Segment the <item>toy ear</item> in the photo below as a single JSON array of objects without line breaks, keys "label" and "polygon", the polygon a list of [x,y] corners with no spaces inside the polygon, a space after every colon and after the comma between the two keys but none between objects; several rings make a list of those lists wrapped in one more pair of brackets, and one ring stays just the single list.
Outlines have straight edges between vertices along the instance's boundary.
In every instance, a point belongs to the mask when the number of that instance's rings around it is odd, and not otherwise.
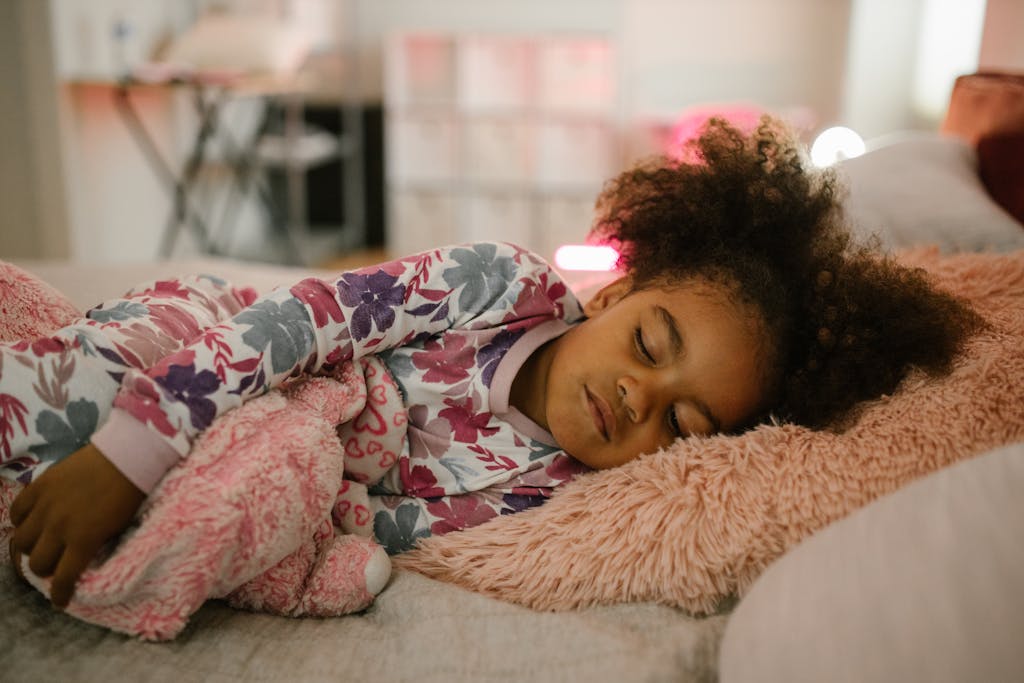
[{"label": "toy ear", "polygon": [[583,307],[584,312],[587,317],[594,317],[618,302],[632,290],[632,280],[627,276],[623,276],[606,285],[596,292],[593,297],[586,302]]}]

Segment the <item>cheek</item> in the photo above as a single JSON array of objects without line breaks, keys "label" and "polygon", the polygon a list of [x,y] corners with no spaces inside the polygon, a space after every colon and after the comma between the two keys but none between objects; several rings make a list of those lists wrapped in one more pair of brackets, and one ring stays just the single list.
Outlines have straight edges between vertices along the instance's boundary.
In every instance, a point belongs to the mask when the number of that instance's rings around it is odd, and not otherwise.
[{"label": "cheek", "polygon": [[662,430],[652,426],[642,434],[635,445],[634,451],[628,459],[632,459],[641,455],[652,453],[669,446],[676,440]]}]

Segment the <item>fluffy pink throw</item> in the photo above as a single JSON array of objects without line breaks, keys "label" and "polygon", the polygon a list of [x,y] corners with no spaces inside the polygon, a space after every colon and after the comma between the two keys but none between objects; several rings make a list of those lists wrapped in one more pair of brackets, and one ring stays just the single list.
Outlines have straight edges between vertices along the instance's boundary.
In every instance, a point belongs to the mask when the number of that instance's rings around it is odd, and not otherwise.
[{"label": "fluffy pink throw", "polygon": [[869,404],[851,428],[840,434],[788,425],[764,426],[744,435],[690,439],[616,469],[585,475],[559,491],[543,506],[512,516],[504,516],[460,533],[426,539],[418,549],[396,558],[396,564],[494,597],[549,611],[602,603],[656,601],[700,613],[712,610],[727,596],[745,591],[770,562],[811,533],[918,477],[963,458],[1024,438],[1024,251],[1005,255],[966,254],[943,257],[936,251],[917,251],[901,256],[906,263],[927,268],[940,285],[970,300],[992,327],[972,339],[950,375],[937,380],[913,373],[893,395]]},{"label": "fluffy pink throw", "polygon": [[[359,438],[350,428],[366,405],[369,390],[388,379],[375,359],[345,366],[336,376],[305,379],[258,398],[216,420],[195,445],[191,455],[167,474],[145,503],[135,526],[125,533],[110,556],[83,573],[67,612],[80,619],[151,640],[173,639],[207,598],[225,598],[234,606],[287,615],[337,616],[365,608],[374,599],[366,584],[368,563],[377,563],[376,573],[386,575],[389,563],[382,548],[364,535],[342,533],[332,520],[332,509],[343,486],[343,453],[337,425],[348,423],[342,431],[352,438]],[[40,336],[79,317],[77,311],[51,288],[8,264],[0,263],[0,292],[3,296],[0,339]],[[19,487],[0,479],[0,530],[5,538],[10,531],[9,506]],[[393,385],[376,393],[402,405]],[[46,594],[47,582],[27,574],[30,581]]]}]

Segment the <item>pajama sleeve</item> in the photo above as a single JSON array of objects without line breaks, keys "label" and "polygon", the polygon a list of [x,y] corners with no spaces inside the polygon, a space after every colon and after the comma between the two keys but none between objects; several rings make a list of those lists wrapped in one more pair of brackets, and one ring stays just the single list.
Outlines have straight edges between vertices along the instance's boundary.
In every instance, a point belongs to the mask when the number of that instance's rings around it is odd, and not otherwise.
[{"label": "pajama sleeve", "polygon": [[564,318],[564,306],[578,306],[564,284],[543,259],[514,245],[497,243],[482,243],[438,249],[343,274],[334,281],[310,278],[259,299],[227,321],[204,331],[193,343],[146,370],[126,373],[109,419],[92,438],[95,445],[130,479],[148,493],[167,470],[188,453],[192,440],[219,415],[301,373],[324,371],[342,362],[393,348],[453,328],[485,327],[535,315]]}]

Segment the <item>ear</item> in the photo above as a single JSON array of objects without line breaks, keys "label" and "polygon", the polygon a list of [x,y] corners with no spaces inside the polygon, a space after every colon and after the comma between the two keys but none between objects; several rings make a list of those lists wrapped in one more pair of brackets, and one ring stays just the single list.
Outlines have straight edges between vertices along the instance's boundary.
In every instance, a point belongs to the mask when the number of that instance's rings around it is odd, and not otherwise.
[{"label": "ear", "polygon": [[596,292],[593,297],[586,302],[583,307],[584,312],[587,317],[594,317],[619,301],[632,291],[633,287],[632,280],[627,276],[623,276],[606,285]]}]

